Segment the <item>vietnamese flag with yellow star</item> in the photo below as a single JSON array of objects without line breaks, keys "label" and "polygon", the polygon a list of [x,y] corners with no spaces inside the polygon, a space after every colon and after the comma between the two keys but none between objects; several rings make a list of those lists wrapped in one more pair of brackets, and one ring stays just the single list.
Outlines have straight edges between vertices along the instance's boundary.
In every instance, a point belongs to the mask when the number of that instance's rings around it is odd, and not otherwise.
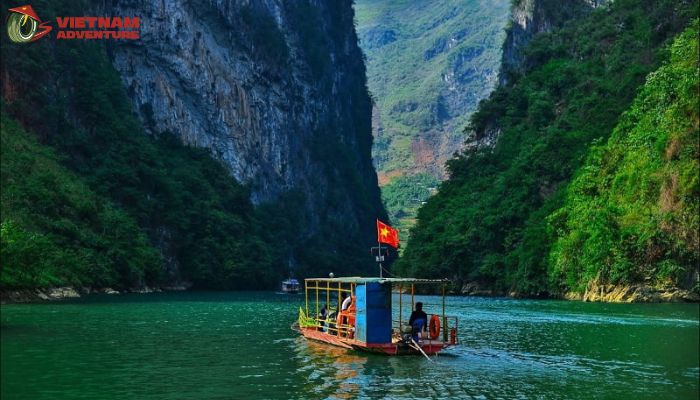
[{"label": "vietnamese flag with yellow star", "polygon": [[395,248],[399,248],[399,240],[398,229],[393,228],[377,219],[377,228],[378,242],[387,244]]}]

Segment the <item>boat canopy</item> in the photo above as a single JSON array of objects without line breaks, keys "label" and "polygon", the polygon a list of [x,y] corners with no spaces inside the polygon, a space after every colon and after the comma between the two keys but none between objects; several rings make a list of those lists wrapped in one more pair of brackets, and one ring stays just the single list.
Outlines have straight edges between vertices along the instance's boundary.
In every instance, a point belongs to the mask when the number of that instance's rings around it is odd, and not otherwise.
[{"label": "boat canopy", "polygon": [[[442,349],[457,344],[458,317],[446,315],[445,291],[450,281],[446,279],[395,278],[373,277],[356,277],[310,278],[305,279],[305,307],[300,307],[298,321],[298,325],[303,335],[308,338],[348,348],[381,352],[392,355],[410,352],[434,354]],[[415,287],[422,284],[442,286],[442,302],[431,304],[421,301],[427,318],[419,332],[413,332],[414,326],[406,327],[406,323],[414,321],[404,319],[416,309]]]},{"label": "boat canopy", "polygon": [[431,279],[409,278],[391,278],[369,277],[338,277],[336,278],[307,278],[305,281],[327,282],[363,284],[370,283],[377,283],[381,284],[388,283],[397,283],[420,284],[433,284],[446,283],[451,282],[447,279]]}]

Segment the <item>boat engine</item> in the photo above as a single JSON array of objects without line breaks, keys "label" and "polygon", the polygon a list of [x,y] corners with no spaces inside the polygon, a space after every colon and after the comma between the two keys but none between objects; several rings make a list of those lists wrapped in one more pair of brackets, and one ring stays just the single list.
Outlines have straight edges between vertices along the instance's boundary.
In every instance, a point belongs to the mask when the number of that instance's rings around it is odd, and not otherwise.
[{"label": "boat engine", "polygon": [[402,342],[409,343],[412,341],[413,329],[414,328],[410,325],[406,324],[401,326],[400,331],[401,329],[401,336]]}]

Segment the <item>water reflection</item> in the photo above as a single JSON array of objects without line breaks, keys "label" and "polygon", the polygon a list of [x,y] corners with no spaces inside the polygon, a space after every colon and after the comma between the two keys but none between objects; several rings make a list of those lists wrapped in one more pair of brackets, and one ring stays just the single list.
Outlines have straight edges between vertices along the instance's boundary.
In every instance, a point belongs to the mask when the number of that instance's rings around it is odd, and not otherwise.
[{"label": "water reflection", "polygon": [[307,381],[313,387],[306,387],[323,398],[344,399],[359,397],[361,379],[367,359],[365,355],[359,355],[351,351],[337,347],[306,340],[300,337],[296,342],[297,355],[303,365],[300,369],[308,374]]},{"label": "water reflection", "polygon": [[[335,399],[382,397],[420,398],[435,392],[425,392],[431,385],[441,386],[445,383],[437,383],[441,379],[435,375],[436,371],[444,369],[445,365],[440,366],[436,364],[424,365],[424,359],[410,356],[396,357],[361,353],[307,340],[299,337],[294,345],[300,367],[298,377],[306,382],[304,386],[305,392],[314,394],[313,397]],[[444,392],[438,389],[437,393]]]}]

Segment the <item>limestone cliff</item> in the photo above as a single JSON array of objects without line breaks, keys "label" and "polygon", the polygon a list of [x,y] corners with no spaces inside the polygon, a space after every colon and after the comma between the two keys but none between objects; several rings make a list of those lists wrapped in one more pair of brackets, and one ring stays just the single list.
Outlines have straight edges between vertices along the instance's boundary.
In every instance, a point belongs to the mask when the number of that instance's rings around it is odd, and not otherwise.
[{"label": "limestone cliff", "polygon": [[290,192],[303,194],[304,223],[300,234],[304,239],[319,235],[322,227],[334,223],[345,238],[369,244],[372,240],[373,218],[384,215],[371,158],[371,103],[366,87],[365,69],[354,28],[351,1],[311,1],[286,2],[279,0],[254,1],[234,0],[204,1],[147,1],[115,0],[109,7],[113,13],[142,16],[141,40],[112,47],[111,52],[114,66],[120,73],[134,108],[148,131],[155,135],[172,134],[188,145],[206,148],[227,166],[235,179],[250,185],[252,201],[257,204],[274,202]]},{"label": "limestone cliff", "polygon": [[[525,48],[537,34],[547,32],[553,28],[560,26],[573,19],[584,15],[594,8],[604,5],[610,1],[606,0],[569,0],[565,1],[543,0],[520,0],[512,2],[511,11],[511,17],[507,29],[502,51],[502,57],[498,80],[499,86],[507,86],[513,84],[518,75],[523,73],[528,67],[524,53]],[[501,128],[494,121],[490,121],[478,130],[469,130],[465,147],[467,151],[494,146],[501,132]]]},{"label": "limestone cliff", "polygon": [[603,5],[609,2],[608,0],[569,0],[565,1],[541,0],[518,0],[513,3],[511,10],[511,20],[507,32],[503,47],[501,71],[499,77],[499,84],[504,85],[509,83],[511,75],[523,72],[525,58],[522,52],[536,34],[549,31],[554,27],[562,25],[573,18],[580,17],[592,9]]},{"label": "limestone cliff", "polygon": [[608,302],[629,303],[652,302],[698,302],[700,298],[697,294],[690,290],[681,289],[673,286],[663,287],[655,287],[643,284],[629,285],[622,285],[602,284],[598,279],[589,282],[583,294],[572,292],[565,294],[565,298],[571,300],[580,300],[590,302]]}]

